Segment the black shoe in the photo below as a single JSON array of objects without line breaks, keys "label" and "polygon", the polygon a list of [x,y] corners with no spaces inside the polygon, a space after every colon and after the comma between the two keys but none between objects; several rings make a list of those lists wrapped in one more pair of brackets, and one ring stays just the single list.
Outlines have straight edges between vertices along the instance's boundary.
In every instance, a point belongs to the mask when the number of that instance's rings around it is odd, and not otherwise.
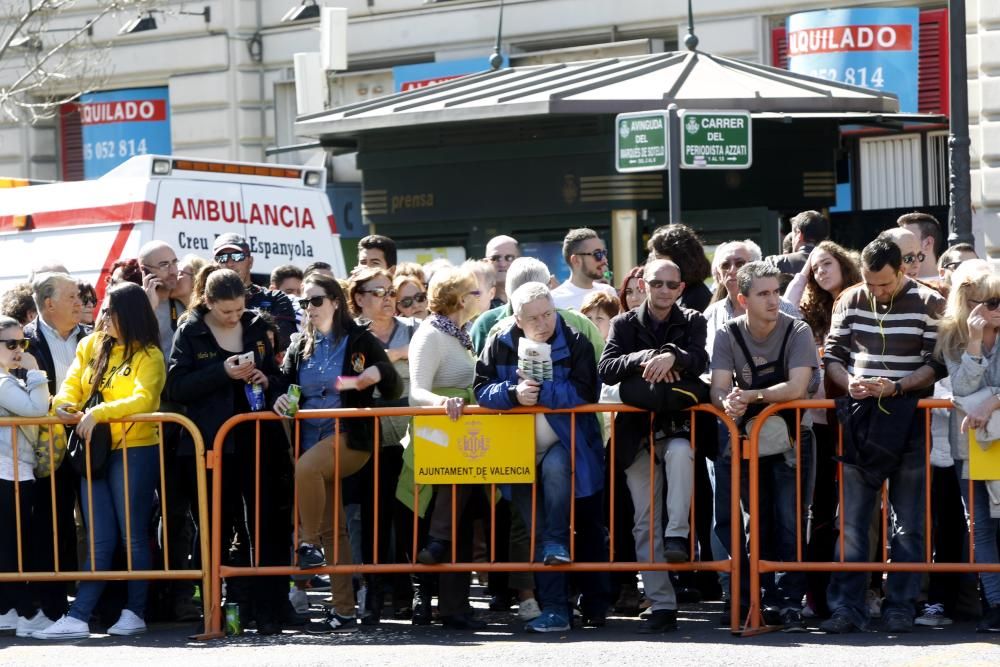
[{"label": "black shoe", "polygon": [[672,631],[677,629],[677,625],[676,610],[658,610],[652,612],[648,618],[644,620],[637,631],[638,634],[658,634]]},{"label": "black shoe", "polygon": [[431,596],[425,593],[423,587],[417,587],[414,594],[411,621],[413,625],[429,625],[432,621]]},{"label": "black shoe", "polygon": [[512,608],[514,600],[513,594],[509,591],[493,596],[489,604],[489,610],[498,612],[508,611]]},{"label": "black shoe", "polygon": [[257,621],[257,634],[260,636],[267,636],[280,635],[282,630],[281,624],[273,621]]},{"label": "black shoe", "polygon": [[977,625],[976,631],[977,633],[1000,632],[1000,604],[995,605],[991,605]]},{"label": "black shoe", "polygon": [[307,589],[314,591],[321,592],[330,590],[330,580],[328,575],[315,575],[308,579]]},{"label": "black shoe", "polygon": [[898,610],[883,611],[881,626],[882,630],[888,634],[900,634],[912,632],[914,624],[913,619],[910,615]]},{"label": "black shoe", "polygon": [[831,634],[846,634],[855,632],[861,629],[851,620],[847,614],[837,611],[828,619],[819,624],[818,628],[820,632]]},{"label": "black shoe", "polygon": [[418,554],[417,559],[419,563],[427,565],[435,565],[449,560],[450,550],[450,543],[443,540],[431,539],[429,543]]},{"label": "black shoe", "polygon": [[585,614],[581,616],[581,627],[605,627],[607,623],[606,615],[602,614],[597,614],[589,615]]},{"label": "black shoe", "polygon": [[702,602],[702,596],[700,590],[693,587],[686,586],[676,589],[676,598],[679,603],[692,604],[696,604]]},{"label": "black shoe", "polygon": [[806,624],[799,610],[792,608],[785,608],[780,613],[783,627],[782,631],[786,633],[806,632]]},{"label": "black shoe", "polygon": [[329,610],[326,614],[324,621],[310,623],[306,630],[311,634],[345,633],[357,631],[357,619],[354,617],[345,617],[339,616],[334,610]]},{"label": "black shoe", "polygon": [[308,543],[302,543],[296,551],[299,557],[299,565],[300,569],[309,569],[326,565],[326,561],[322,551],[319,547]]},{"label": "black shoe", "polygon": [[473,616],[471,612],[467,613],[447,616],[441,616],[440,619],[444,627],[451,629],[462,630],[479,630],[487,628],[487,623]]},{"label": "black shoe", "polygon": [[687,539],[678,537],[666,537],[664,543],[664,554],[666,561],[671,563],[678,562],[685,562],[689,560],[688,543]]},{"label": "black shoe", "polygon": [[783,617],[779,609],[774,606],[766,606],[762,608],[760,616],[762,621],[765,626],[778,626],[784,624]]}]

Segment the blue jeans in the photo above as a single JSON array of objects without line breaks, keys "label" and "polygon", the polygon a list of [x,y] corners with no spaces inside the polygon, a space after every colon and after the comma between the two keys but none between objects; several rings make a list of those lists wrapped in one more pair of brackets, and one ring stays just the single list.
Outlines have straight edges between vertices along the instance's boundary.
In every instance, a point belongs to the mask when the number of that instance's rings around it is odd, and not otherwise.
[{"label": "blue jeans", "polygon": [[[570,537],[569,526],[571,495],[571,471],[569,449],[557,442],[544,455],[537,467],[537,486],[534,561],[541,561],[545,545],[559,545],[568,550]],[[541,607],[548,611],[568,616],[567,575],[560,572],[536,572],[535,577]],[[511,485],[512,502],[516,506],[529,530],[532,530],[531,515],[531,484]]]},{"label": "blue jeans", "polygon": [[[149,570],[152,566],[152,556],[150,550],[150,525],[154,504],[154,493],[159,483],[159,446],[153,445],[128,447],[128,483],[127,496],[130,524],[130,548],[133,570]],[[93,500],[94,569],[100,571],[110,569],[115,550],[126,539],[125,518],[124,458],[122,450],[113,450],[105,476],[92,482]],[[105,587],[105,581],[85,581],[80,583],[76,600],[67,614],[87,623]],[[126,608],[142,618],[145,610],[148,588],[148,581],[129,580]],[[89,501],[86,479],[81,481],[81,503],[85,522],[90,522]],[[83,570],[91,569],[89,546]]]},{"label": "blue jeans", "polygon": [[[921,448],[914,447],[904,453],[899,468],[889,475],[889,499],[893,513],[891,555],[893,562],[920,562],[924,561],[925,517],[925,454],[920,436]],[[843,469],[843,484],[844,560],[848,562],[866,562],[869,558],[869,528],[877,500],[880,496],[881,485],[873,487],[864,478],[857,466],[844,464]],[[834,572],[828,587],[828,605],[832,613],[845,613],[856,626],[863,628],[869,623],[864,594],[871,574],[863,572],[854,573]],[[912,619],[915,615],[917,598],[920,592],[921,573],[892,572],[888,576],[886,587],[886,600],[882,608],[883,617],[890,612],[900,612]],[[836,540],[835,561],[840,559],[840,540]]]},{"label": "blue jeans", "polygon": [[[795,449],[782,453],[759,458],[760,520],[760,553],[763,560],[797,561],[796,500],[796,478],[797,466]],[[719,438],[719,455],[715,462],[715,536],[723,550],[714,554],[714,559],[721,560],[732,556],[731,533],[732,518],[731,505],[731,456],[728,430],[720,425]],[[806,575],[802,572],[761,573],[760,580],[763,591],[762,604],[770,606],[799,608],[806,589]],[[801,515],[803,523],[799,532],[805,542],[805,520],[810,502],[809,483],[813,454],[812,432],[804,427],[801,431],[801,464],[802,484]],[[749,599],[749,562],[746,547],[746,526],[744,522],[742,533],[744,538],[740,548],[741,567],[741,604],[746,605]],[[748,509],[749,487],[749,473],[747,463],[741,464],[741,496],[743,508]]]},{"label": "blue jeans", "polygon": [[[997,533],[1000,528],[1000,519],[994,519],[990,517],[988,492],[984,481],[973,481],[973,507],[975,559],[976,563],[999,563]],[[990,605],[1000,604],[1000,573],[980,573],[984,596]],[[968,480],[960,480],[960,488],[967,508],[970,507],[969,500]]]}]

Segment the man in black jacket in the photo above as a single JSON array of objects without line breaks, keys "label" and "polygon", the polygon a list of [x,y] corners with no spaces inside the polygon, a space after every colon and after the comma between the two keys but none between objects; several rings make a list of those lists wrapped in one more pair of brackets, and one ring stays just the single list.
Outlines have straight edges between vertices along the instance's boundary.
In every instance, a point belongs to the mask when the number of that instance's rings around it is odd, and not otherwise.
[{"label": "man in black jacket", "polygon": [[[29,343],[28,352],[36,359],[39,369],[47,373],[50,396],[55,396],[74,359],[77,343],[91,331],[80,322],[83,307],[76,281],[69,274],[53,272],[40,274],[32,284],[38,317],[24,328],[24,334]],[[71,571],[78,569],[77,540],[74,512],[78,491],[78,479],[70,464],[64,460],[54,473],[56,500],[54,518],[57,526],[59,571]],[[55,571],[52,524],[53,514],[51,480],[44,480],[36,486],[32,511],[37,518],[33,523],[34,529],[32,542],[36,549],[33,567],[38,571]],[[43,611],[49,619],[57,620],[68,611],[66,584],[62,582],[34,583]]]},{"label": "man in black jacket", "polygon": [[[688,560],[687,545],[693,474],[689,418],[679,407],[700,400],[699,376],[707,366],[706,321],[700,313],[675,304],[684,287],[678,266],[670,260],[653,260],[646,265],[641,282],[648,298],[638,308],[618,316],[612,321],[610,335],[599,364],[600,377],[606,385],[619,384],[623,402],[655,411],[655,440],[653,444],[656,464],[652,493],[650,487],[649,425],[647,414],[621,413],[616,416],[616,461],[623,467],[635,509],[633,529],[637,559],[649,560],[651,542],[655,562]],[[665,632],[676,628],[676,596],[667,572],[643,571],[642,575],[646,595],[652,602],[652,615],[639,631],[645,633]],[[660,526],[665,468],[668,488],[666,542],[657,534],[650,535],[650,511],[654,513],[653,526]],[[674,391],[683,388],[687,394]]]},{"label": "man in black jacket", "polygon": [[267,289],[254,284],[251,279],[251,271],[254,264],[250,246],[244,237],[233,233],[228,233],[217,236],[213,248],[214,259],[220,266],[235,271],[243,281],[247,288],[246,300],[245,304],[246,308],[269,313],[276,323],[281,338],[279,348],[286,349],[290,342],[291,336],[298,331],[297,319],[293,303],[287,295],[279,291]]}]

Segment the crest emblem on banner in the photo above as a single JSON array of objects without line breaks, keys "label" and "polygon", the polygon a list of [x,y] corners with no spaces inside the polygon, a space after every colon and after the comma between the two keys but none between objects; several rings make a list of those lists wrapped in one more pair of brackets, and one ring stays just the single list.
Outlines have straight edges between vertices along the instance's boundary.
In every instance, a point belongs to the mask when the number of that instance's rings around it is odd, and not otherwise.
[{"label": "crest emblem on banner", "polygon": [[466,458],[474,460],[482,457],[489,451],[490,445],[490,439],[483,434],[481,430],[481,424],[477,421],[472,421],[467,423],[467,428],[466,432],[459,442],[459,446],[463,454]]}]

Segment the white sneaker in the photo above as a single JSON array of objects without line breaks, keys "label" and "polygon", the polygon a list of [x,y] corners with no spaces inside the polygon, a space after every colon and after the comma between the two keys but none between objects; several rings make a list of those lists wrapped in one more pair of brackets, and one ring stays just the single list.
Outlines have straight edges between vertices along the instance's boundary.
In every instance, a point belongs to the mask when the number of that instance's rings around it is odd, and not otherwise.
[{"label": "white sneaker", "polygon": [[0,615],[0,635],[8,635],[16,629],[19,617],[16,609],[12,608],[4,614]]},{"label": "white sneaker", "polygon": [[20,638],[27,638],[32,637],[35,632],[45,630],[55,623],[50,619],[40,610],[30,619],[23,617],[19,617],[16,630],[16,636]]},{"label": "white sneaker", "polygon": [[146,632],[147,628],[144,620],[128,609],[123,609],[120,617],[116,623],[108,629],[108,634],[116,636],[127,636],[139,634]]},{"label": "white sneaker", "polygon": [[289,590],[289,600],[295,612],[303,615],[308,613],[310,605],[306,591],[294,586]]},{"label": "white sneaker", "polygon": [[89,638],[90,634],[89,625],[83,621],[64,615],[57,621],[44,630],[34,631],[31,636],[36,639],[47,640],[58,640],[81,639]]},{"label": "white sneaker", "polygon": [[519,602],[518,615],[519,620],[527,622],[541,616],[542,612],[537,602],[533,597]]},{"label": "white sneaker", "polygon": [[917,625],[929,627],[936,627],[950,625],[954,622],[945,615],[943,603],[929,604],[924,603],[922,614],[913,621]]}]

